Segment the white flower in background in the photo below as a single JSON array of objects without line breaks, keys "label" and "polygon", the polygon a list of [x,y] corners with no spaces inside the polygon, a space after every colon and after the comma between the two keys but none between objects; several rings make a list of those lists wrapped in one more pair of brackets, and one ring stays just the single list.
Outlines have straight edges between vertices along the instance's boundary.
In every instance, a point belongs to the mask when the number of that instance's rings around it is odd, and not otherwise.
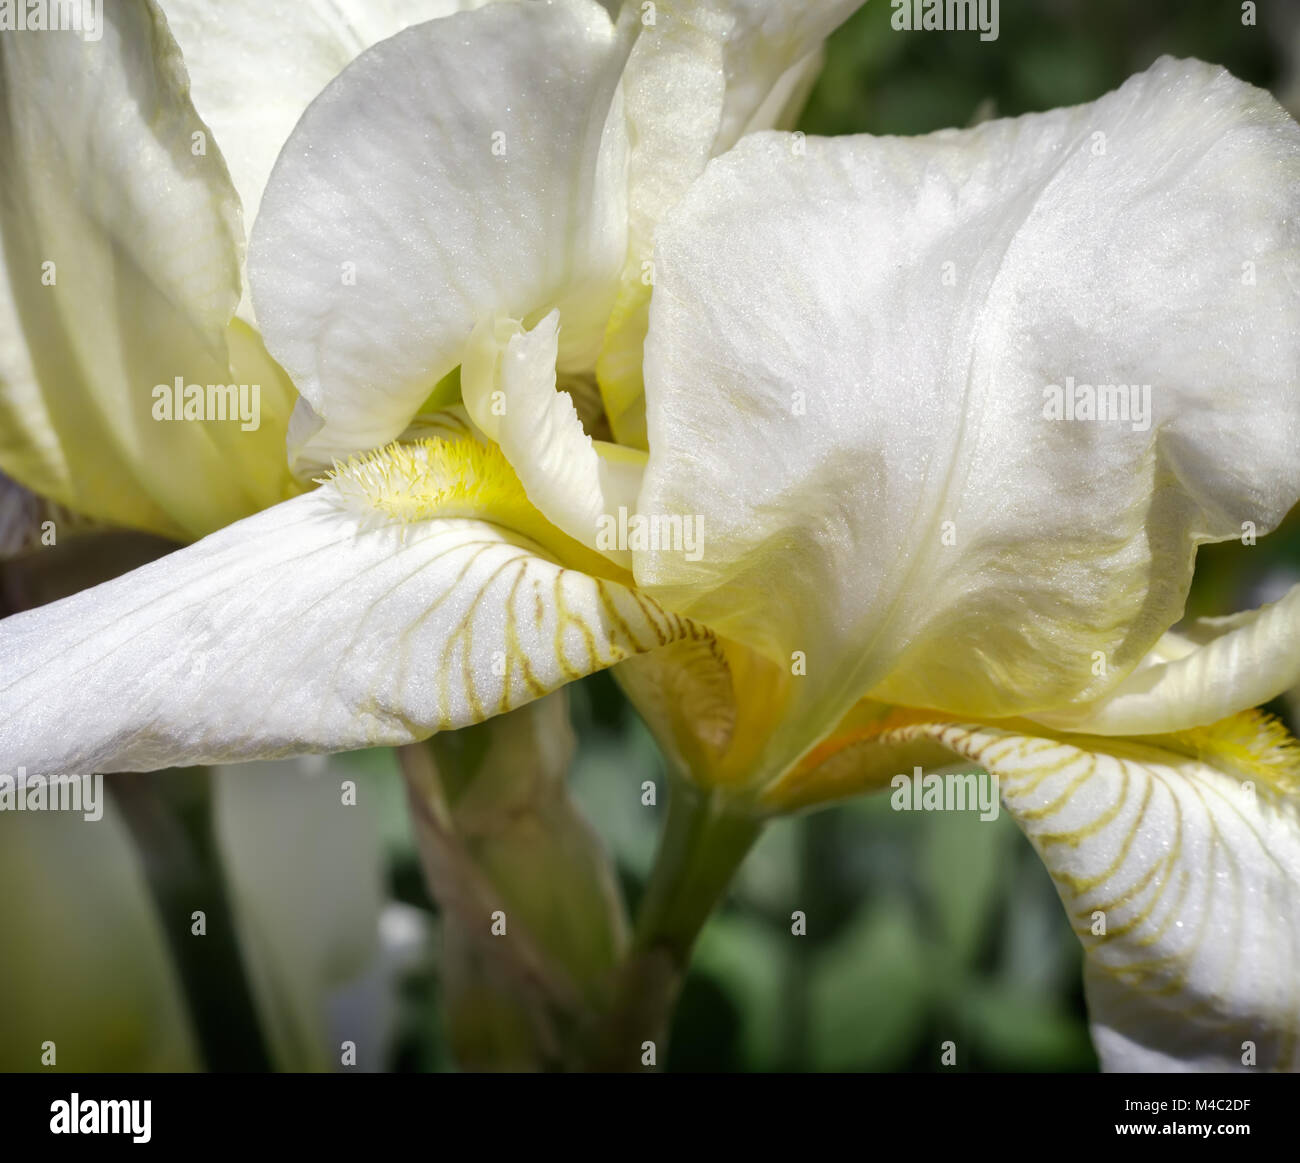
[{"label": "white flower in background", "polygon": [[[658,232],[644,379],[648,452],[589,440],[556,375],[579,378],[626,343],[629,255],[638,255],[618,176],[636,172],[638,137],[618,107],[627,41],[594,6],[490,7],[404,32],[361,56],[310,108],[278,162],[255,233],[252,272],[259,323],[306,398],[295,441],[302,457],[360,452],[321,486],[121,580],[0,624],[0,756],[30,773],[254,758],[404,742],[484,719],[637,653],[624,678],[673,755],[730,815],[766,816],[864,789],[953,750],[999,775],[1005,801],[1045,857],[1088,952],[1090,997],[1101,1055],[1110,1066],[1294,1067],[1300,1038],[1300,842],[1293,742],[1247,708],[1297,681],[1295,599],[1209,632],[1208,646],[1161,637],[1180,617],[1197,545],[1274,527],[1300,494],[1296,204],[1300,132],[1268,96],[1208,66],[1165,60],[1093,105],[916,139],[751,137],[708,169]],[[1153,422],[1143,429],[1046,419],[1042,389],[1065,379],[1152,385]],[[641,513],[702,516],[709,541],[700,561],[662,549],[601,553],[591,519],[627,502]],[[625,380],[599,375],[612,422],[637,413]],[[409,427],[428,399],[452,401],[457,367],[465,407]]]},{"label": "white flower in background", "polygon": [[[344,1039],[356,1043],[359,1062],[371,1069],[385,1057],[400,982],[380,977],[362,997],[353,993],[363,979],[376,973],[386,954],[381,918],[385,903],[384,866],[373,781],[358,781],[358,773],[341,761],[300,760],[216,769],[213,774],[213,827],[245,970],[271,1060],[279,1070],[336,1071],[344,1068],[339,1048]],[[330,1022],[343,998],[356,1002],[344,1025]],[[348,779],[358,787],[347,803],[342,789]]]},{"label": "white flower in background", "polygon": [[[147,803],[135,826],[162,832],[161,847],[133,842],[118,795],[104,795],[103,818],[91,823],[70,812],[0,812],[0,870],[9,889],[0,903],[0,925],[6,935],[6,954],[0,961],[1,1068],[19,1071],[170,1071],[208,1068],[178,970],[177,942],[227,941],[216,916],[194,917],[189,903],[161,915],[149,885],[160,863],[187,884],[197,858],[172,818],[151,815]],[[254,764],[214,773],[214,854],[225,875],[238,946],[271,1061],[280,1070],[338,1070],[338,1043],[327,1037],[331,1010],[378,958],[382,865],[376,822],[366,794],[347,807],[340,803],[340,775],[355,776],[342,761],[332,760],[310,772],[306,761]],[[374,1016],[392,1008],[398,983],[380,980],[336,1032],[356,1042],[367,1059],[383,1055],[386,1030]]]},{"label": "white flower in background", "polygon": [[110,798],[103,818],[92,824],[68,812],[0,813],[0,873],[9,889],[0,905],[6,952],[0,960],[0,994],[5,1036],[0,1047],[0,1070],[31,1073],[49,1067],[73,1072],[194,1070],[200,1059],[165,936],[152,908],[145,879],[124,821]]}]

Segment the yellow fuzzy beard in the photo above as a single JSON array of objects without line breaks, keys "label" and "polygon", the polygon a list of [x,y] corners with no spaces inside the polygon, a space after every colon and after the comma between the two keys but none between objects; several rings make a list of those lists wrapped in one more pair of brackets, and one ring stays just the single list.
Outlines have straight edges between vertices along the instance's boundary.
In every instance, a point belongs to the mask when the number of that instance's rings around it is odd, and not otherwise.
[{"label": "yellow fuzzy beard", "polygon": [[358,519],[363,530],[389,526],[403,529],[435,519],[463,519],[487,522],[525,539],[563,565],[593,576],[628,582],[631,574],[561,532],[532,504],[512,466],[496,444],[459,434],[391,444],[340,463],[318,483],[331,490],[339,505]]},{"label": "yellow fuzzy beard", "polygon": [[466,435],[442,439],[425,439],[412,443],[395,443],[336,464],[333,470],[318,482],[333,488],[343,506],[368,525],[383,523],[413,524],[436,518],[485,519],[531,535],[545,518],[531,505],[512,467],[496,445],[482,443]]},{"label": "yellow fuzzy beard", "polygon": [[1245,778],[1256,780],[1287,796],[1300,796],[1300,745],[1280,721],[1259,710],[1247,710],[1212,724],[1160,738],[1158,742],[1171,744],[1196,756],[1208,764],[1229,770]]}]

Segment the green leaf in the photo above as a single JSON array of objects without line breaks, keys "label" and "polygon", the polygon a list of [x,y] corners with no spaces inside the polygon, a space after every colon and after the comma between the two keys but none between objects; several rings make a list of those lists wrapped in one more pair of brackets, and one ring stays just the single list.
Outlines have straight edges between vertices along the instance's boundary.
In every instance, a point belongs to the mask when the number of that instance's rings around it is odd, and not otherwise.
[{"label": "green leaf", "polygon": [[783,1018],[789,986],[794,942],[798,939],[769,924],[733,912],[716,915],[703,930],[692,961],[692,972],[708,975],[729,995],[740,1015],[739,1043],[745,1069],[758,1072],[779,1069],[784,1025]]},{"label": "green leaf", "polygon": [[1010,818],[1000,815],[996,820],[985,821],[973,812],[940,812],[928,814],[918,869],[920,885],[938,930],[937,937],[947,945],[949,958],[956,967],[973,963],[989,930],[998,891],[1001,871],[1018,834]]},{"label": "green leaf", "polygon": [[812,971],[809,1001],[811,1068],[818,1070],[886,1070],[907,1064],[922,1033],[931,996],[931,981],[914,913],[903,899],[890,897],[866,907],[833,944],[818,954]]}]

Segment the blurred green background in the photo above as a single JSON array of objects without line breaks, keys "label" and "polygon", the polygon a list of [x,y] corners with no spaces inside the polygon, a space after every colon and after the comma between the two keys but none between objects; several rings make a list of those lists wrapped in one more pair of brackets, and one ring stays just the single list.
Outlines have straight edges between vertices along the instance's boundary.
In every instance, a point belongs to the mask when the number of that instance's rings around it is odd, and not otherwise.
[{"label": "blurred green background", "polygon": [[[343,860],[340,841],[313,865],[280,818],[308,827],[295,790],[280,793],[297,815],[278,817],[259,775],[164,773],[117,787],[133,835],[153,835],[142,867],[132,865],[126,827],[94,828],[90,847],[47,817],[17,845],[13,819],[0,821],[0,881],[11,889],[0,917],[0,1069],[35,1069],[42,1039],[62,1038],[61,1068],[184,1068],[208,1064],[334,1066],[339,1029],[383,1030],[363,1051],[360,1069],[454,1070],[440,1003],[438,914],[424,887],[395,758],[386,751],[330,759],[327,799],[336,807],[337,777],[356,780],[362,814],[381,839],[373,885]],[[669,1070],[940,1070],[940,1043],[958,1043],[957,1070],[1083,1071],[1096,1069],[1081,995],[1081,955],[1045,871],[1008,816],[983,824],[974,814],[894,813],[881,796],[773,824],[744,865],[733,895],[704,931],[676,1016],[666,1064]],[[1095,99],[1166,52],[1215,61],[1300,108],[1300,3],[1261,0],[1257,27],[1245,26],[1236,0],[1004,0],[998,41],[983,43],[975,33],[895,33],[887,0],[872,0],[829,40],[826,65],[801,124],[807,133],[915,133]],[[609,674],[572,687],[571,709],[579,741],[571,789],[612,855],[631,906],[644,889],[665,807],[667,781],[657,749]],[[1189,614],[1219,614],[1272,600],[1300,578],[1300,517],[1252,548],[1230,543],[1202,552]],[[260,1035],[223,926],[231,908],[253,898],[259,856],[282,861],[259,872],[286,887],[283,903],[240,924],[241,947],[259,965],[251,989],[281,1012],[278,1028]],[[356,981],[356,967],[321,934],[351,908],[361,918],[374,899],[386,899],[383,965]],[[191,997],[202,1004],[186,1026],[183,1001],[160,964],[186,957],[183,938],[194,901],[203,902],[213,926],[202,958],[183,967]],[[659,807],[642,807],[641,786],[648,779],[660,788]],[[147,879],[162,923],[137,902]],[[1282,700],[1270,709],[1297,727],[1294,708]],[[214,844],[212,819],[226,820],[226,841]],[[806,936],[792,934],[793,912],[806,916]],[[70,892],[83,903],[71,913],[59,903]],[[313,1030],[323,1011],[330,1034]]]}]

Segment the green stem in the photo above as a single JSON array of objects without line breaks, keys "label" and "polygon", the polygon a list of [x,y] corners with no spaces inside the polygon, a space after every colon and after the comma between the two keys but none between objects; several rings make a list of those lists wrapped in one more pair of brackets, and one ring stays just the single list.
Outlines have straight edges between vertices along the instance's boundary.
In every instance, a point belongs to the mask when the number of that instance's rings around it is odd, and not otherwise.
[{"label": "green stem", "polygon": [[696,937],[726,892],[735,873],[763,828],[761,819],[728,811],[716,798],[679,779],[671,789],[666,823],[655,865],[638,914],[633,943],[633,953],[665,952],[680,969],[685,969]]},{"label": "green stem", "polygon": [[[240,950],[212,824],[210,774],[206,769],[194,768],[141,775],[121,774],[112,777],[110,786],[139,851],[147,883],[157,909],[207,1070],[214,1072],[265,1072],[272,1068]],[[208,933],[201,941],[191,935],[192,911],[201,909],[207,917]]]},{"label": "green stem", "polygon": [[595,1070],[640,1070],[646,1066],[646,1043],[653,1043],[656,1065],[664,1061],[669,1023],[697,935],[726,893],[736,871],[762,830],[763,820],[727,809],[718,798],[679,778],[672,783],[665,826],[652,874],[638,914],[632,945],[615,983],[613,1000],[592,1038],[588,1067]]}]

